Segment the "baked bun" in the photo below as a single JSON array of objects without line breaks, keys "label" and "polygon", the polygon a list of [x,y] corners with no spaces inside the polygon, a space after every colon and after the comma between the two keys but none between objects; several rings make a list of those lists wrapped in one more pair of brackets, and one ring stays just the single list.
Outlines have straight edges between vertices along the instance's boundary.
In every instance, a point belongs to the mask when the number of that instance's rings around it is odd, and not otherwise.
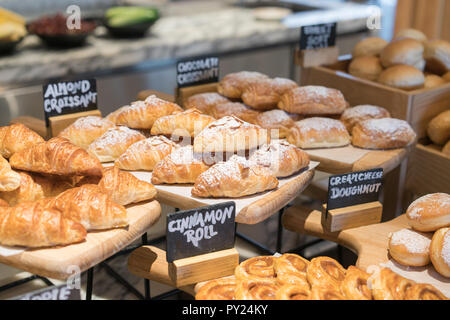
[{"label": "baked bun", "polygon": [[434,267],[438,273],[445,277],[450,278],[450,228],[442,228],[435,232],[432,239],[430,249],[430,256],[432,263]]},{"label": "baked bun", "polygon": [[441,145],[445,144],[450,138],[450,109],[439,114],[430,121],[427,128],[427,133],[432,142],[436,144]]},{"label": "baked bun", "polygon": [[214,107],[220,104],[225,103],[232,102],[229,99],[217,93],[213,92],[208,92],[206,93],[202,93],[193,95],[187,98],[184,102],[184,108],[187,109],[195,108],[199,110],[205,114],[212,115],[212,111]]},{"label": "baked bun", "polygon": [[264,128],[270,130],[271,138],[284,138],[288,135],[289,130],[294,124],[295,120],[286,112],[278,109],[266,111],[265,112],[259,113],[256,119],[256,124]]},{"label": "baked bun", "polygon": [[450,82],[450,71],[449,71],[445,73],[442,77],[446,82]]},{"label": "baked bun", "polygon": [[320,117],[310,117],[296,122],[295,124],[290,130],[287,141],[302,149],[315,148],[325,148],[340,147],[348,145],[350,142],[350,137],[343,123],[335,119]]},{"label": "baked bun", "polygon": [[240,98],[245,88],[249,85],[260,80],[264,79],[268,79],[268,76],[258,72],[244,71],[240,71],[242,72],[231,73],[227,75],[219,81],[217,89],[219,94],[229,98],[233,98],[237,99]]},{"label": "baked bun", "polygon": [[265,79],[254,82],[250,84],[243,90],[242,99],[244,103],[251,107],[255,109],[262,110],[268,110],[276,108],[282,94],[284,94],[287,90],[298,87],[297,83],[289,79],[283,78],[274,78],[272,79]]},{"label": "baked bun", "polygon": [[383,66],[382,66],[379,58],[375,56],[359,56],[361,57],[354,58],[349,65],[348,72],[352,75],[361,78],[373,81],[376,81],[383,70]]},{"label": "baked bun", "polygon": [[352,57],[354,58],[362,56],[377,56],[381,53],[382,49],[389,43],[387,41],[381,38],[377,37],[370,37],[362,40],[357,43],[353,49],[352,53]]},{"label": "baked bun", "polygon": [[419,30],[410,28],[401,30],[395,35],[394,40],[400,40],[406,38],[414,39],[418,41],[423,42],[427,41],[427,37],[424,33]]},{"label": "baked bun", "polygon": [[384,70],[380,75],[378,79],[378,82],[388,86],[404,90],[413,90],[418,89],[423,87],[425,80],[424,73],[414,67],[407,65],[395,65]]},{"label": "baked bun", "polygon": [[441,151],[441,152],[450,157],[450,139],[444,146]]},{"label": "baked bun", "polygon": [[400,64],[409,65],[414,67],[422,71],[425,65],[423,57],[424,50],[424,46],[421,42],[414,39],[408,38],[399,40],[393,41],[384,48],[380,54],[380,59],[383,66],[387,68],[391,66]]},{"label": "baked bun", "polygon": [[319,86],[304,86],[289,90],[281,96],[280,102],[278,104],[279,108],[288,112],[306,115],[325,115],[323,114],[332,115],[341,114],[348,106],[348,104],[340,90]]},{"label": "baked bun", "polygon": [[352,144],[358,147],[368,149],[388,149],[403,148],[415,141],[416,135],[412,128],[406,121],[392,118],[382,118],[380,119],[369,119],[358,123],[353,127],[352,134]]},{"label": "baked bun", "polygon": [[430,262],[430,258],[429,253],[432,235],[419,232],[405,228],[391,234],[389,241],[389,252],[392,258],[399,263],[406,266],[427,266]]},{"label": "baked bun", "polygon": [[425,49],[423,55],[426,62],[426,69],[431,72],[440,75],[444,74],[450,70],[450,42],[445,40],[433,40],[425,43]]},{"label": "baked bun", "polygon": [[441,228],[450,226],[450,195],[446,193],[432,193],[419,198],[410,204],[406,212],[406,216],[409,224],[413,229],[424,232],[437,230]]},{"label": "baked bun", "polygon": [[354,107],[346,109],[341,116],[340,121],[343,122],[349,132],[352,132],[353,127],[357,123],[368,119],[383,118],[390,118],[391,116],[389,112],[384,108],[378,106],[368,105],[359,105]]},{"label": "baked bun", "polygon": [[442,77],[436,75],[430,74],[429,74],[425,76],[424,88],[432,88],[440,86],[447,83],[446,82]]},{"label": "baked bun", "polygon": [[260,113],[259,111],[254,110],[242,103],[236,102],[229,102],[227,103],[222,103],[217,105],[212,108],[212,112],[211,114],[215,119],[219,119],[228,116],[234,116],[246,122],[251,123],[255,123],[257,118]]}]

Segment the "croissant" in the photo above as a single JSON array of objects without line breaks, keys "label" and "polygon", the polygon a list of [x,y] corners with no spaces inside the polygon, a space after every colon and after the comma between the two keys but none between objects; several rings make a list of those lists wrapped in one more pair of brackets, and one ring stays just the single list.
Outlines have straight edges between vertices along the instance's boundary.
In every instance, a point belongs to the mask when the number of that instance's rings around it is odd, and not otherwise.
[{"label": "croissant", "polygon": [[64,217],[58,210],[47,208],[42,201],[39,201],[20,204],[14,207],[0,208],[0,243],[3,245],[32,247],[42,247],[71,244],[83,241],[86,236],[86,229],[80,224]]},{"label": "croissant", "polygon": [[67,139],[75,145],[85,149],[97,138],[104,134],[108,129],[116,127],[114,123],[106,119],[96,116],[89,116],[85,117],[82,117],[78,119],[73,123],[60,132],[58,136]]},{"label": "croissant", "polygon": [[199,175],[195,182],[194,186],[191,192],[193,196],[202,197],[229,197],[234,198],[246,196],[273,189],[278,187],[278,181],[274,174],[267,168],[251,163],[244,158],[235,155],[225,162],[219,162],[203,173]]},{"label": "croissant", "polygon": [[7,192],[0,192],[0,197],[4,200],[11,206],[26,202],[33,202],[43,198],[56,196],[64,191],[73,187],[72,183],[64,179],[59,179],[55,177],[48,177],[37,174],[22,172],[18,172],[20,180],[20,186],[15,190]]},{"label": "croissant", "polygon": [[112,201],[124,206],[128,204],[154,199],[157,192],[155,187],[151,184],[145,181],[139,179],[129,172],[123,171],[116,167],[111,167],[104,169],[103,176],[98,185],[101,191],[110,196]]},{"label": "croissant", "polygon": [[203,160],[202,156],[193,152],[193,146],[188,145],[176,149],[157,164],[154,168],[152,174],[152,184],[161,184],[165,183],[169,184],[184,183],[194,183],[196,179],[202,172],[206,171],[209,167]]},{"label": "croissant", "polygon": [[123,106],[116,110],[108,114],[105,118],[105,119],[114,123],[115,125],[116,123],[118,114],[127,108],[131,107],[127,105],[125,106]]},{"label": "croissant", "polygon": [[215,106],[223,103],[232,102],[229,99],[215,92],[207,92],[205,93],[201,93],[193,95],[187,98],[184,104],[184,108],[187,109],[195,108],[199,110],[205,114],[212,115],[213,110]]},{"label": "croissant", "polygon": [[76,175],[86,176],[91,175],[102,175],[102,166],[98,159],[89,155],[85,150],[70,143],[67,139],[56,137],[46,142],[35,145],[30,148],[17,152],[10,158],[10,163],[12,167],[16,169],[29,171],[48,174],[63,175],[67,175],[71,176]]},{"label": "croissant", "polygon": [[175,114],[162,117],[157,119],[154,123],[151,129],[151,135],[171,135],[181,137],[193,137],[197,135],[205,127],[212,122],[216,120],[209,115],[203,114],[197,109],[193,108],[180,113]]},{"label": "croissant", "polygon": [[126,208],[116,203],[96,185],[91,184],[87,184],[80,187],[70,189],[53,198],[42,199],[48,208],[59,210],[65,218],[72,220],[81,224],[88,230],[110,229],[111,228],[124,227],[128,225]]},{"label": "croissant", "polygon": [[139,141],[130,146],[115,162],[115,166],[125,170],[143,170],[152,171],[155,165],[179,146],[176,143],[163,136],[154,136],[143,140]]},{"label": "croissant", "polygon": [[269,77],[259,72],[247,71],[240,71],[242,72],[231,73],[227,75],[221,79],[218,85],[217,89],[220,94],[229,98],[240,98],[244,90],[249,84],[263,80]]},{"label": "croissant", "polygon": [[20,175],[16,172],[12,170],[10,165],[9,162],[0,155],[0,191],[11,191],[17,189],[20,185]]},{"label": "croissant", "polygon": [[115,120],[117,125],[124,125],[130,128],[141,129],[150,129],[155,121],[155,120],[163,116],[169,115],[184,111],[181,107],[174,103],[157,98],[154,94],[145,99],[145,101],[138,101],[134,102],[128,107],[117,113]]},{"label": "croissant", "polygon": [[262,112],[254,110],[242,103],[236,102],[227,102],[229,103],[224,103],[216,105],[212,109],[212,115],[215,119],[219,119],[228,116],[234,116],[244,121],[249,123],[256,124],[257,118]]},{"label": "croissant", "polygon": [[0,127],[0,153],[3,157],[8,158],[16,152],[27,149],[37,144],[44,142],[44,140],[41,136],[24,125],[19,123],[16,123],[9,126]]},{"label": "croissant", "polygon": [[124,126],[120,126],[108,130],[101,136],[93,141],[89,146],[87,150],[88,152],[98,158],[102,162],[108,162],[116,160],[119,156],[125,152],[131,145],[141,140],[145,140],[145,136],[136,130],[130,129]]}]

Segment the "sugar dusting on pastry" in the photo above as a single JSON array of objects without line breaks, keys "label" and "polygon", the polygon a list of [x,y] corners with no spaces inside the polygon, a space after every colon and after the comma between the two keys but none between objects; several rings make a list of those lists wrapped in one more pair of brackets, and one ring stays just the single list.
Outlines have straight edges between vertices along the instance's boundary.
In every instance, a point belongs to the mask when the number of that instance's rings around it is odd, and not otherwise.
[{"label": "sugar dusting on pastry", "polygon": [[430,212],[440,209],[447,209],[450,215],[450,195],[445,193],[431,193],[433,194],[428,194],[421,197],[417,199],[411,203],[407,210],[407,214],[409,218],[414,219],[419,219],[421,216],[421,212],[424,210],[423,205],[430,206],[435,209]]},{"label": "sugar dusting on pastry", "polygon": [[361,123],[363,127],[370,131],[380,132],[385,135],[388,140],[390,135],[391,136],[401,135],[408,132],[411,132],[412,130],[410,126],[406,121],[398,119],[392,118],[383,118],[379,119],[369,119],[362,122]]},{"label": "sugar dusting on pastry", "polygon": [[391,245],[404,245],[408,252],[415,253],[423,253],[428,252],[431,243],[431,239],[418,232],[408,229],[402,229],[398,231],[393,233],[391,239]]},{"label": "sugar dusting on pastry", "polygon": [[449,267],[450,265],[450,229],[445,233],[444,237],[441,254],[444,261]]},{"label": "sugar dusting on pastry", "polygon": [[72,125],[74,129],[85,129],[103,127],[114,127],[114,123],[106,119],[102,119],[101,117],[95,116],[88,116],[84,117],[78,118]]}]

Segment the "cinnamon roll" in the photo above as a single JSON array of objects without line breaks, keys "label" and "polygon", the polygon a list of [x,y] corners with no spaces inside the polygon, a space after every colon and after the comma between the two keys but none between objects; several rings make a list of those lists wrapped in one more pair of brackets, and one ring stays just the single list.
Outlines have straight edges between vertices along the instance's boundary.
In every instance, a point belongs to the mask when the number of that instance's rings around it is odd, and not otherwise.
[{"label": "cinnamon roll", "polygon": [[368,280],[371,275],[358,268],[353,266],[351,266],[347,269],[345,277],[341,284],[340,288],[343,295],[349,300],[372,300],[372,294],[370,289],[368,286]]},{"label": "cinnamon roll", "polygon": [[282,284],[288,284],[304,286],[310,287],[309,286],[306,276],[306,272],[308,265],[310,262],[302,257],[298,255],[294,254],[284,254],[277,258],[274,264],[274,268],[278,282]]},{"label": "cinnamon roll", "polygon": [[314,286],[312,287],[310,299],[313,300],[346,300],[346,298],[335,286],[331,285],[317,285],[319,286]]},{"label": "cinnamon roll", "polygon": [[422,283],[420,284],[415,284],[407,289],[405,297],[405,300],[448,300],[448,298],[441,292],[433,286],[429,284],[426,284]]},{"label": "cinnamon roll", "polygon": [[375,300],[404,300],[406,295],[406,291],[416,283],[411,280],[405,278],[397,274],[388,268],[382,268],[378,273],[374,275],[371,285],[372,294]]},{"label": "cinnamon roll", "polygon": [[270,282],[254,280],[243,280],[238,282],[235,293],[236,300],[275,300],[277,291],[280,289],[280,285],[274,282]]},{"label": "cinnamon roll", "polygon": [[195,300],[235,300],[235,292],[237,284],[236,279],[232,278],[225,278],[223,279],[218,279],[210,281],[201,287],[195,296]]},{"label": "cinnamon roll", "polygon": [[307,268],[307,279],[312,287],[317,286],[332,286],[339,289],[342,282],[345,278],[345,269],[335,260],[329,257],[319,257],[312,259],[310,263]]},{"label": "cinnamon roll", "polygon": [[287,284],[287,285],[280,286],[282,287],[276,292],[275,299],[278,300],[310,300],[311,295],[311,291],[308,283],[307,285]]},{"label": "cinnamon roll", "polygon": [[269,282],[276,282],[276,274],[274,270],[274,263],[278,258],[271,256],[258,256],[246,260],[242,262],[236,267],[235,271],[235,275],[237,280],[253,280]]}]

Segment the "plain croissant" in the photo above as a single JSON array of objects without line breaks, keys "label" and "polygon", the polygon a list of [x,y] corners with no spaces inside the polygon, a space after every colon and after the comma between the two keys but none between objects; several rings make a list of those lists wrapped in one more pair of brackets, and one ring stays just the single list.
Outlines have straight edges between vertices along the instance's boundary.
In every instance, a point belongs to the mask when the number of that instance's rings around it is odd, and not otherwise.
[{"label": "plain croissant", "polygon": [[65,218],[58,210],[47,208],[42,200],[34,202],[30,202],[18,205],[14,207],[0,207],[0,243],[3,245],[32,247],[42,247],[71,244],[83,241],[86,236],[86,231],[84,227],[78,223]]},{"label": "plain croissant", "polygon": [[27,149],[37,144],[44,142],[44,140],[41,136],[24,125],[19,123],[8,126],[0,127],[0,153],[3,157],[8,158],[16,152]]},{"label": "plain croissant", "polygon": [[29,171],[48,174],[63,175],[67,175],[71,176],[75,175],[84,176],[95,175],[102,176],[102,166],[98,159],[88,154],[86,150],[76,146],[66,139],[55,137],[46,142],[38,144],[32,147],[15,153],[10,159],[11,166],[16,169]]},{"label": "plain croissant", "polygon": [[10,165],[8,161],[0,155],[0,191],[11,191],[17,189],[20,185],[20,175],[16,172],[12,170]]}]

